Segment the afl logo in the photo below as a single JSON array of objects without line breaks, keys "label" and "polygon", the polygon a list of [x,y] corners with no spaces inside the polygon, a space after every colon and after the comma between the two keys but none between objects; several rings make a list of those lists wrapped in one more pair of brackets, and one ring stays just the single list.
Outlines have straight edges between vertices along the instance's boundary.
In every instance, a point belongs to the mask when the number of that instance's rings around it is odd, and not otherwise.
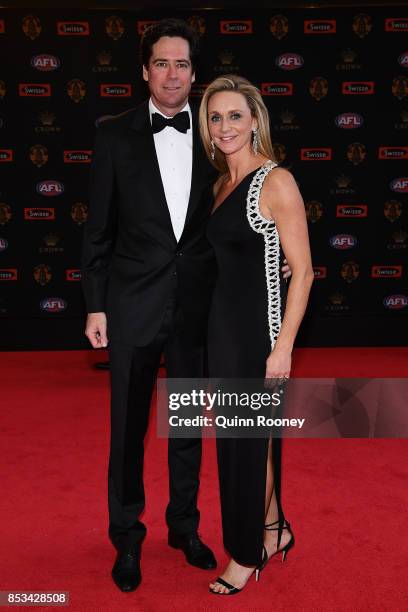
[{"label": "afl logo", "polygon": [[64,299],[56,297],[51,297],[43,299],[40,303],[40,309],[46,312],[53,313],[60,312],[66,309],[68,303]]},{"label": "afl logo", "polygon": [[44,72],[56,70],[60,67],[60,61],[58,57],[51,55],[46,54],[37,55],[31,58],[31,66],[36,69],[40,71],[44,71]]},{"label": "afl logo", "polygon": [[58,181],[51,180],[47,180],[38,183],[36,187],[37,194],[49,197],[53,197],[61,195],[64,191],[64,187],[62,183]]},{"label": "afl logo", "polygon": [[293,70],[301,68],[304,64],[303,57],[298,54],[294,53],[285,53],[278,56],[275,61],[276,66],[281,69],[286,70]]},{"label": "afl logo", "polygon": [[384,298],[383,303],[386,308],[393,310],[400,310],[408,306],[408,296],[400,294],[394,294],[396,295],[391,295]]},{"label": "afl logo", "polygon": [[335,119],[335,125],[340,128],[345,129],[353,129],[361,127],[363,124],[364,120],[362,116],[356,113],[344,113],[339,115]]},{"label": "afl logo", "polygon": [[6,250],[8,246],[8,241],[6,239],[2,238],[0,238],[0,252]]},{"label": "afl logo", "polygon": [[357,244],[357,240],[354,236],[346,234],[339,234],[332,237],[329,242],[331,247],[342,250],[352,248]]},{"label": "afl logo", "polygon": [[402,193],[408,193],[408,177],[402,177],[394,179],[393,179],[390,184],[390,189],[395,192]]},{"label": "afl logo", "polygon": [[408,51],[403,53],[398,57],[398,63],[403,67],[408,68]]}]

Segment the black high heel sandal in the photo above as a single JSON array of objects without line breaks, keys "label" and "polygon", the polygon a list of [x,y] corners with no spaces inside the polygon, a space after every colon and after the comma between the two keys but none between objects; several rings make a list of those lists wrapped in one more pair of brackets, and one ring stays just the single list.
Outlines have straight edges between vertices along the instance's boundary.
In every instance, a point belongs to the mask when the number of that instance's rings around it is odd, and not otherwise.
[{"label": "black high heel sandal", "polygon": [[[262,559],[259,565],[255,569],[255,578],[257,582],[259,581],[260,573],[264,568],[270,559],[278,553],[282,552],[282,562],[284,562],[288,552],[294,545],[295,539],[289,523],[286,520],[285,523],[281,530],[286,529],[291,533],[291,538],[287,544],[282,548],[277,550],[269,556],[265,547],[263,545]],[[222,593],[209,589],[210,592],[217,595],[233,595],[238,593],[242,590],[230,584],[220,577],[214,580],[228,589],[230,590],[226,593]],[[279,521],[275,521],[274,523],[267,524],[264,526],[265,530],[279,530]],[[278,527],[274,527],[274,525],[278,525]],[[278,547],[279,545],[279,539],[278,541]]]},{"label": "black high heel sandal", "polygon": [[[282,562],[284,562],[287,554],[289,550],[293,547],[295,543],[295,539],[289,523],[286,520],[282,530],[287,529],[291,535],[291,538],[287,544],[282,548],[277,550],[269,556],[265,547],[263,547],[262,558],[261,562],[255,571],[255,575],[256,581],[259,581],[260,572],[262,571],[270,559],[278,553],[282,552]],[[279,521],[275,521],[275,522],[265,525],[265,530],[274,530],[279,531]],[[274,525],[278,525],[276,528]],[[278,545],[279,547],[279,540]]]}]

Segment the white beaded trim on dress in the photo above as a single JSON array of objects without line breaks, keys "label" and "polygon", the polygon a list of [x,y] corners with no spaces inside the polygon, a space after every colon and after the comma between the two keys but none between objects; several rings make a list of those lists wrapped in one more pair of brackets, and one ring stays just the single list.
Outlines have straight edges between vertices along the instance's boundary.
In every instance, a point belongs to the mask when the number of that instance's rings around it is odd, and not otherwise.
[{"label": "white beaded trim on dress", "polygon": [[264,181],[269,172],[278,165],[270,160],[257,171],[252,180],[248,191],[247,200],[247,218],[250,226],[255,232],[263,234],[265,245],[265,269],[268,300],[268,316],[269,332],[271,343],[271,349],[273,349],[281,327],[281,308],[280,285],[280,244],[278,231],[274,221],[265,219],[261,215],[259,207],[260,192]]}]

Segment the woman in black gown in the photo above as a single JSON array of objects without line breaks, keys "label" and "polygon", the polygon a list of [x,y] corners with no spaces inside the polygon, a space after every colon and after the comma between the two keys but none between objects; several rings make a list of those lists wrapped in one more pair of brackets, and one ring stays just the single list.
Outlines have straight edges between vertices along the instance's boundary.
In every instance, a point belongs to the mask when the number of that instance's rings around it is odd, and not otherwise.
[{"label": "woman in black gown", "polygon": [[[306,307],[313,276],[303,201],[292,174],[275,163],[269,130],[268,112],[257,89],[245,79],[234,74],[217,78],[206,90],[200,107],[200,124],[201,136],[209,158],[221,174],[214,186],[214,205],[208,228],[208,237],[217,255],[218,275],[210,313],[208,343],[210,376],[220,378],[284,379],[290,376],[293,343]],[[295,541],[289,524],[285,520],[280,501],[280,438],[217,438],[217,449],[224,544],[232,558],[222,575],[210,584],[211,593],[233,595],[243,588],[254,570],[257,576],[271,556],[281,551],[283,560]],[[293,272],[287,296],[280,272],[283,251]]]}]

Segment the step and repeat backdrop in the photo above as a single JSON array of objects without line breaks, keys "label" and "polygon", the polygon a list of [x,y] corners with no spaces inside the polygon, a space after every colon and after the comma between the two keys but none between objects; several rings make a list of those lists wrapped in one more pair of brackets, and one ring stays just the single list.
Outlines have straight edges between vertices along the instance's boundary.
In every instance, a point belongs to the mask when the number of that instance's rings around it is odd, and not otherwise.
[{"label": "step and repeat backdrop", "polygon": [[198,102],[207,83],[219,75],[232,72],[244,75],[259,87],[270,112],[274,147],[280,164],[292,170],[303,194],[309,225],[315,277],[308,317],[326,324],[313,326],[313,336],[305,340],[311,344],[330,344],[330,334],[344,321],[358,342],[359,322],[371,317],[373,324],[373,345],[395,320],[403,327],[408,309],[407,257],[408,241],[408,8],[391,7],[370,9],[262,10],[235,13],[221,10],[144,12],[97,10],[0,10],[0,316],[4,323],[19,321],[60,320],[81,336],[84,311],[80,282],[80,253],[82,232],[88,209],[88,178],[96,122],[134,106],[147,96],[138,58],[139,39],[144,29],[158,18],[173,16],[184,18],[201,33],[202,52],[191,96]]}]

